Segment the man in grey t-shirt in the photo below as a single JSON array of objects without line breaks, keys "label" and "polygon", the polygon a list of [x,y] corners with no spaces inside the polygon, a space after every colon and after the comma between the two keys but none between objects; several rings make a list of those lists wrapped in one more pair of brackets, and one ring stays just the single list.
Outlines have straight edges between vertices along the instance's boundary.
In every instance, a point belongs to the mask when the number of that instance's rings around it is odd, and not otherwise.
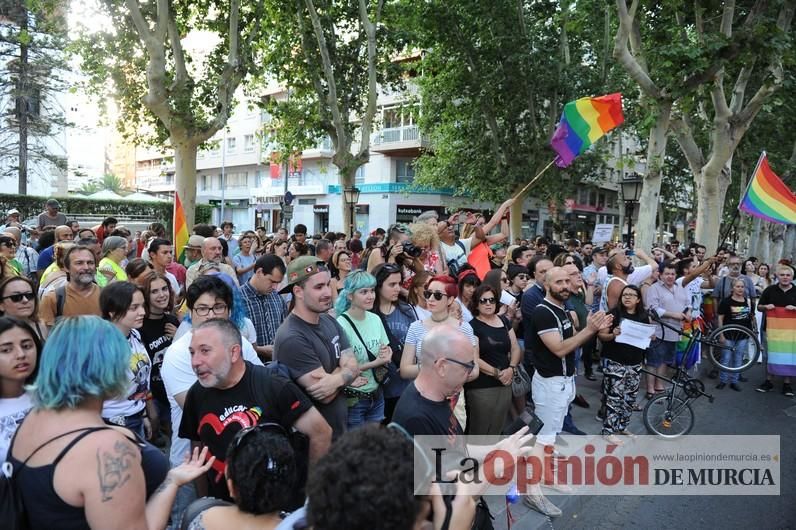
[{"label": "man in grey t-shirt", "polygon": [[330,275],[323,262],[319,262],[314,256],[303,256],[292,261],[287,268],[287,285],[279,293],[292,293],[295,306],[291,314],[286,318],[277,331],[274,343],[274,359],[290,368],[293,378],[312,400],[333,430],[333,440],[345,432],[348,408],[342,389],[350,385],[357,386],[359,368],[346,336],[334,318],[326,314],[332,304]]},{"label": "man in grey t-shirt", "polygon": [[37,226],[40,231],[47,226],[59,226],[67,224],[67,219],[65,215],[59,212],[60,204],[56,199],[50,198],[45,202],[45,211],[40,214],[39,213]]}]

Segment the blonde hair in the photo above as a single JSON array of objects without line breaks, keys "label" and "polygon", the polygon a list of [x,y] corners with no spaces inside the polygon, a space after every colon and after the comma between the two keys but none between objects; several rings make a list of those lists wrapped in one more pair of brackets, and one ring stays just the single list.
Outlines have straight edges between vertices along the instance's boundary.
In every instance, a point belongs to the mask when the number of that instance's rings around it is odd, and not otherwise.
[{"label": "blonde hair", "polygon": [[63,270],[65,267],[64,259],[69,249],[77,245],[73,242],[69,241],[63,241],[55,244],[54,251],[54,258],[56,265],[58,269]]},{"label": "blonde hair", "polygon": [[424,246],[428,245],[431,249],[436,249],[439,245],[439,237],[436,228],[426,223],[415,223],[408,226],[411,233],[411,242],[417,246]]}]

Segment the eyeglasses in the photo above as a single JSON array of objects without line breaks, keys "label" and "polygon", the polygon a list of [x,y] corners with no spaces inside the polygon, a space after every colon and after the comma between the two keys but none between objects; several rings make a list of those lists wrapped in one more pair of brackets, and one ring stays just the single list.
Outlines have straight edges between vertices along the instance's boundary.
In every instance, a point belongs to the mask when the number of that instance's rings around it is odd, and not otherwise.
[{"label": "eyeglasses", "polygon": [[638,298],[638,294],[634,292],[627,292],[622,294],[622,297],[633,297]]},{"label": "eyeglasses", "polygon": [[226,312],[228,308],[227,304],[220,303],[213,306],[197,306],[192,309],[200,316],[206,316],[212,311],[214,315],[222,314]]},{"label": "eyeglasses", "polygon": [[2,300],[10,299],[12,302],[17,303],[22,302],[23,298],[27,301],[34,300],[36,296],[33,292],[27,292],[23,293],[18,293],[10,295],[0,298]]},{"label": "eyeglasses", "polygon": [[423,295],[426,300],[430,300],[432,297],[436,300],[439,301],[441,300],[443,296],[448,297],[447,293],[439,292],[441,291],[436,291],[424,290]]},{"label": "eyeglasses", "polygon": [[507,277],[501,277],[501,282],[504,283],[508,283],[509,281]]},{"label": "eyeglasses", "polygon": [[475,361],[470,361],[466,363],[449,357],[444,357],[443,359],[463,367],[466,371],[467,374],[469,374],[473,371],[475,367]]},{"label": "eyeglasses", "polygon": [[524,273],[521,273],[517,275],[516,278],[518,278],[521,280],[527,280],[529,279],[529,275]]},{"label": "eyeglasses", "polygon": [[384,264],[382,270],[389,274],[393,274],[396,273],[401,272],[401,267],[395,264]]},{"label": "eyeglasses", "polygon": [[0,246],[4,246],[10,248],[16,248],[16,243],[12,241],[0,241]]},{"label": "eyeglasses", "polygon": [[479,301],[480,304],[495,304],[496,299],[494,298],[496,297],[490,297],[486,298],[480,298]]}]

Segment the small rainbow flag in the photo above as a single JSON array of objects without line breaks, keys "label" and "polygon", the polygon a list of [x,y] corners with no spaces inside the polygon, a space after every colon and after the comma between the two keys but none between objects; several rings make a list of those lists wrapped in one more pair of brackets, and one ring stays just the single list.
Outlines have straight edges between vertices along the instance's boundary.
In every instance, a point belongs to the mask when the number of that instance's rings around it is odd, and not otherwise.
[{"label": "small rainbow flag", "polygon": [[551,145],[558,155],[554,162],[560,167],[566,167],[592,144],[612,129],[623,123],[624,119],[620,92],[598,97],[586,97],[570,102],[565,105],[559,124],[551,140]]},{"label": "small rainbow flag", "polygon": [[796,196],[770,168],[765,151],[761,155],[754,173],[747,188],[745,195],[739,205],[739,209],[752,216],[761,218],[770,222],[785,224],[796,224]]},{"label": "small rainbow flag", "polygon": [[796,376],[796,311],[788,310],[783,307],[778,307],[765,313],[766,330],[768,359],[768,373],[774,375],[787,376],[791,377]]},{"label": "small rainbow flag", "polygon": [[177,261],[181,263],[183,258],[184,250],[189,238],[185,213],[178,193],[175,191],[175,203],[173,224],[174,228],[174,236],[173,240],[174,250],[174,255],[177,256]]}]

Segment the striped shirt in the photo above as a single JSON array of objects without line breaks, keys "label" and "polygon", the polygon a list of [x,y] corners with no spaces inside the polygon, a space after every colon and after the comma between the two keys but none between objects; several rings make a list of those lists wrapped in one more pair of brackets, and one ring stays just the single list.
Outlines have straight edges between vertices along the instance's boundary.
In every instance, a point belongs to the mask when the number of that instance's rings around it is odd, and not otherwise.
[{"label": "striped shirt", "polygon": [[283,299],[275,289],[265,295],[260,293],[247,282],[240,289],[240,293],[245,305],[249,319],[253,322],[257,335],[257,346],[274,345],[275,334],[280,325],[287,316],[287,307]]}]

